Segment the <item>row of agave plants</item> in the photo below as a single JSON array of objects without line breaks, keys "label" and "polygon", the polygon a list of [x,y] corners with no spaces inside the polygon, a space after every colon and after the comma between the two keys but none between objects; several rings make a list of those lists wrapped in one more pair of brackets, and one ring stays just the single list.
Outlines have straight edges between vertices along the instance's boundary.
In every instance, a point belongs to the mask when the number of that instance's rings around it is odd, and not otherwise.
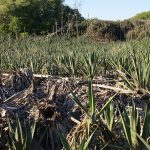
[{"label": "row of agave plants", "polygon": [[0,52],[0,67],[2,72],[6,72],[12,70],[14,70],[27,67],[31,67],[34,73],[38,73],[55,75],[64,76],[71,76],[75,77],[86,76],[90,73],[97,76],[102,75],[117,74],[123,79],[126,86],[130,89],[135,90],[139,90],[143,89],[148,90],[150,89],[149,80],[150,82],[150,67],[149,69],[150,61],[150,50],[149,39],[145,39],[141,41],[128,41],[121,43],[111,43],[106,45],[91,41],[88,40],[84,37],[77,39],[56,38],[47,40],[45,39],[37,40],[33,38],[25,39],[17,41],[10,38],[9,40],[3,39],[1,36],[0,43],[1,47]]}]

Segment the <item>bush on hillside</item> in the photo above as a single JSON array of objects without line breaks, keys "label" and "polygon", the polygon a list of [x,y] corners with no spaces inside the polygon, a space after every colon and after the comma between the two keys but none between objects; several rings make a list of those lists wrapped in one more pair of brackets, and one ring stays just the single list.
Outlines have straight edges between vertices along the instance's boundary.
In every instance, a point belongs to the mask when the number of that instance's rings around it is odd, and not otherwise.
[{"label": "bush on hillside", "polygon": [[[149,37],[149,31],[150,21],[146,20],[135,20],[133,19],[115,22],[113,21],[106,21],[94,19],[92,20],[85,20],[78,25],[78,28],[80,35],[86,33],[87,36],[95,40],[98,40],[103,42],[112,41],[123,40],[130,39],[138,39],[147,36]],[[76,30],[75,25],[74,27],[74,33]],[[131,37],[132,35],[132,38]]]},{"label": "bush on hillside", "polygon": [[88,21],[85,20],[83,21],[82,22],[78,24],[78,27],[79,35],[82,35],[86,33],[88,25]]},{"label": "bush on hillside", "polygon": [[121,29],[125,35],[128,31],[129,31],[133,29],[134,27],[134,23],[133,22],[129,20],[125,20],[125,21],[120,22],[120,25]]},{"label": "bush on hillside", "polygon": [[146,37],[150,37],[150,25],[140,25],[142,26],[137,26],[132,30],[129,31],[126,35],[126,39],[131,40],[138,39],[142,39]]},{"label": "bush on hillside", "polygon": [[131,39],[131,36],[133,36],[133,39],[138,38],[136,39],[140,38],[137,36],[139,36],[138,34],[139,32],[143,33],[142,32],[144,33],[145,30],[150,23],[149,21],[143,20],[139,20],[129,19],[131,20],[127,20],[120,22],[120,26],[124,34],[126,40],[127,39]]},{"label": "bush on hillside", "polygon": [[108,21],[95,20],[91,20],[87,29],[87,35],[91,38],[102,41],[111,41],[124,40],[124,35],[122,31],[119,23],[118,22]]}]

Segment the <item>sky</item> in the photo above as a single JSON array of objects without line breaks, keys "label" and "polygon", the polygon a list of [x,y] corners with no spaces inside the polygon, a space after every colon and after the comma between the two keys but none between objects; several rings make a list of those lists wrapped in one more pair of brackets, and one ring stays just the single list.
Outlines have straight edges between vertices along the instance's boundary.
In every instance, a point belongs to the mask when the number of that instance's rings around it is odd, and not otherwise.
[{"label": "sky", "polygon": [[145,11],[150,11],[150,0],[65,0],[65,4],[69,5],[70,7],[75,8],[75,3],[76,5],[83,17],[88,18],[96,18],[104,20],[122,20],[127,19],[132,17],[138,13]]}]

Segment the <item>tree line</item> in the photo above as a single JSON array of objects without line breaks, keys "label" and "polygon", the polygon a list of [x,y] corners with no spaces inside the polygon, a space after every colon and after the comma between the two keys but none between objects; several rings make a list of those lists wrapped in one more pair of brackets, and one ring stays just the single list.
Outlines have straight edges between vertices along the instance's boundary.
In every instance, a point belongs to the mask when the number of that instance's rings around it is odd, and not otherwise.
[{"label": "tree line", "polygon": [[77,9],[73,9],[68,6],[64,5],[64,0],[1,0],[0,5],[0,33],[9,33],[16,34],[20,33],[39,34],[46,34],[50,32],[53,32],[62,27],[70,21],[74,16],[78,17],[78,21],[83,20],[83,18]]},{"label": "tree line", "polygon": [[[0,34],[7,34],[18,35],[25,34],[34,35],[32,34],[39,35],[44,35],[50,33],[56,33],[56,31],[67,34],[76,36],[84,34],[91,38],[102,41],[111,41],[131,39],[139,39],[145,37],[150,37],[150,11],[141,13],[132,18],[122,21],[110,21],[94,19],[87,20],[83,18],[77,9],[73,9],[66,5],[64,5],[64,0],[0,0]],[[64,30],[59,30],[62,29]]]}]

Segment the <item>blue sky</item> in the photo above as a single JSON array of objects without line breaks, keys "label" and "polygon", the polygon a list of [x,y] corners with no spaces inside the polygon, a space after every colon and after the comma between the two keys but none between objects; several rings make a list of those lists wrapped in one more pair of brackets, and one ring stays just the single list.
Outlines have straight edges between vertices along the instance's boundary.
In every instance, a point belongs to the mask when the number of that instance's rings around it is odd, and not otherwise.
[{"label": "blue sky", "polygon": [[150,0],[65,0],[65,4],[66,4],[74,8],[76,6],[73,4],[77,3],[78,8],[83,17],[88,18],[89,15],[89,18],[96,18],[108,20],[122,20],[127,19],[133,16],[138,13],[145,11],[149,11],[150,9]]}]

